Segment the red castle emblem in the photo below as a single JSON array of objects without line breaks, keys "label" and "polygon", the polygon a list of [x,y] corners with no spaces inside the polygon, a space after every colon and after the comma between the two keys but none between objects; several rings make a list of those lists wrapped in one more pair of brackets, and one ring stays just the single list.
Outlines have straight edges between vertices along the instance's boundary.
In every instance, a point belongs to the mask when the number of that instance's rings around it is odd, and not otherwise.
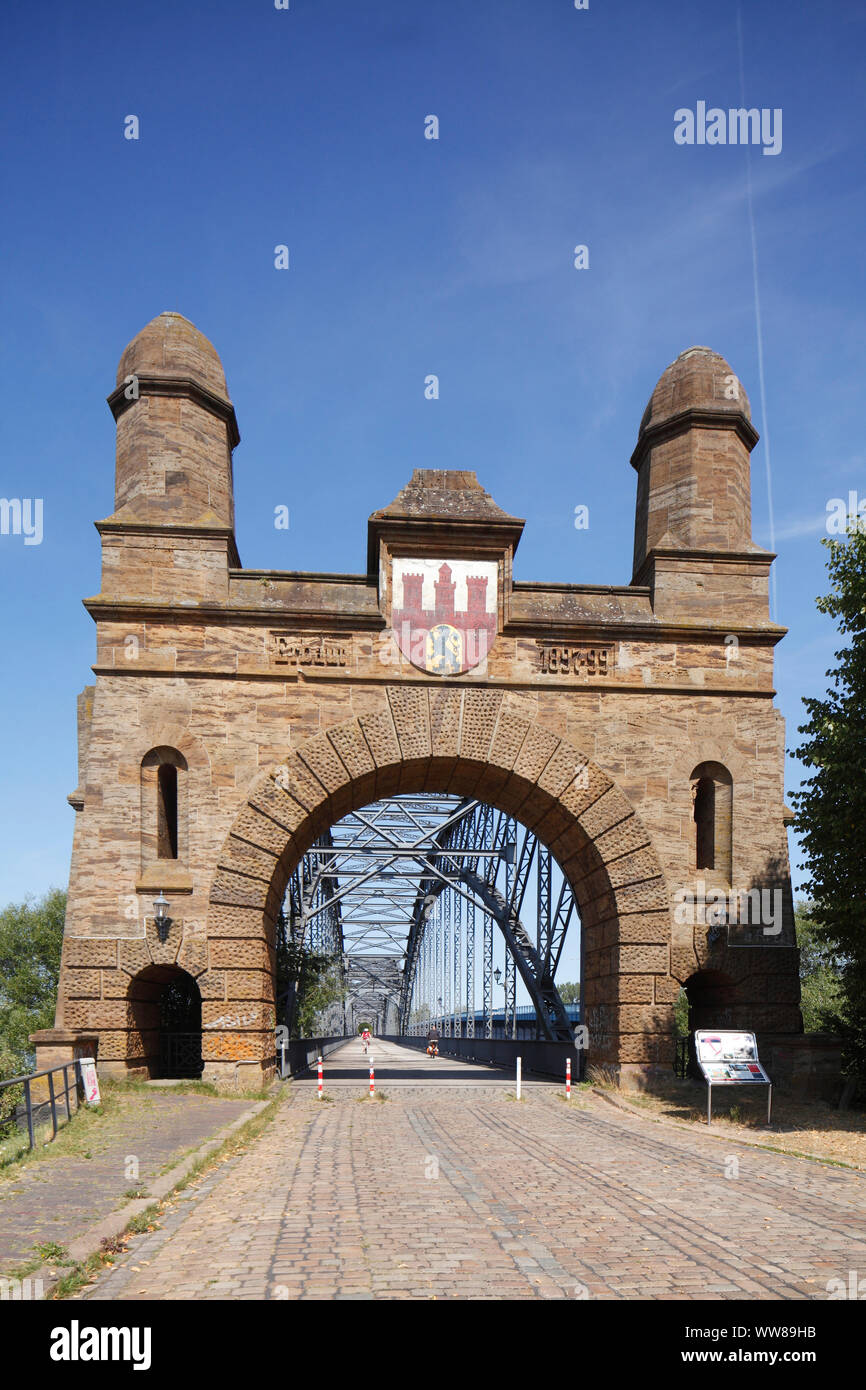
[{"label": "red castle emblem", "polygon": [[[496,566],[488,563],[471,565],[465,562],[454,562],[465,571],[466,608],[456,609],[457,582],[451,577],[454,572],[447,561],[438,566],[438,577],[433,584],[433,605],[424,607],[424,584],[430,578],[423,573],[402,571],[399,576],[403,604],[396,607],[398,566],[415,564],[419,562],[394,560],[395,604],[392,613],[392,626],[400,651],[415,667],[437,675],[455,675],[470,670],[484,660],[496,634]],[[484,574],[470,574],[468,569],[487,570]],[[487,587],[492,576],[493,583],[490,593]]]}]

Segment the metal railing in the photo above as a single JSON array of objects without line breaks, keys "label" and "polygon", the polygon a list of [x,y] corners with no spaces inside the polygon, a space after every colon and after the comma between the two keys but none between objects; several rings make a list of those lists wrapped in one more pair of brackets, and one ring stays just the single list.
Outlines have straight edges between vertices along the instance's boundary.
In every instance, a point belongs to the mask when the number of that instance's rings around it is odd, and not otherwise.
[{"label": "metal railing", "polygon": [[[23,1104],[30,1150],[36,1146],[35,1132],[38,1125],[43,1123],[42,1113],[50,1109],[53,1140],[58,1131],[58,1103],[62,1102],[65,1106],[67,1121],[71,1119],[73,1111],[77,1112],[84,1087],[80,1060],[77,1059],[45,1070],[0,1081],[0,1092],[17,1085],[24,1088]],[[34,1099],[33,1083],[47,1077],[46,1085],[49,1096],[44,1100]],[[17,1104],[7,1120],[0,1125],[0,1130],[8,1125],[20,1128],[19,1106]],[[62,1090],[55,1086],[55,1075],[59,1072],[63,1074]],[[74,1097],[74,1107],[70,1105],[70,1097]],[[72,1084],[69,1076],[70,1070],[73,1074]]]}]

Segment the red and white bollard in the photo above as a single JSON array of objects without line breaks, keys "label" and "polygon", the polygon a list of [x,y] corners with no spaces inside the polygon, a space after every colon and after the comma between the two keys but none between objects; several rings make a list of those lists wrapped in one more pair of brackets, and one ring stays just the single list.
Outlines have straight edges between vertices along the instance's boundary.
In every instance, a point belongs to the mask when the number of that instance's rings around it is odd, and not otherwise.
[{"label": "red and white bollard", "polygon": [[318,1064],[317,1068],[318,1072],[317,1097],[320,1101],[323,1097],[323,1060],[321,1056],[317,1060]]},{"label": "red and white bollard", "polygon": [[375,1099],[375,1088],[374,1067],[372,1062],[369,1069],[370,1086],[369,1084],[369,1095],[371,1099]]},{"label": "red and white bollard", "polygon": [[569,1057],[566,1062],[566,1099],[570,1101],[571,1093],[571,1060]]}]

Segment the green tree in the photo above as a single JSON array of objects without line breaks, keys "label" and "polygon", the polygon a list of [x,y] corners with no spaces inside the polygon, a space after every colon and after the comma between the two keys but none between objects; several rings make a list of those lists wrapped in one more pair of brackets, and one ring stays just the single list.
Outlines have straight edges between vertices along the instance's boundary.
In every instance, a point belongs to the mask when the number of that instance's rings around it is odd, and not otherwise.
[{"label": "green tree", "polygon": [[[315,1036],[314,1020],[317,1013],[344,996],[338,960],[330,956],[315,953],[291,939],[282,920],[277,935],[276,962],[276,992],[278,1001],[289,999],[289,1024],[291,1035],[297,1037]],[[278,1016],[278,1023],[285,1020]]]},{"label": "green tree", "polygon": [[822,940],[813,917],[813,904],[803,901],[795,905],[796,936],[800,954],[801,1009],[806,1032],[837,1031],[845,1016],[845,1003],[841,988],[841,963],[832,949]]},{"label": "green tree", "polygon": [[29,1041],[30,1032],[53,1026],[55,1010],[66,902],[66,893],[54,888],[38,900],[28,899],[20,903],[8,905],[0,914],[0,1079],[31,1070],[35,1062],[35,1052]]},{"label": "green tree", "polygon": [[564,1004],[570,1004],[579,1003],[580,999],[580,983],[567,981],[557,986],[558,991],[561,999]]},{"label": "green tree", "polygon": [[689,1003],[686,988],[680,988],[674,1006],[674,1032],[677,1037],[689,1037]]},{"label": "green tree", "polygon": [[810,879],[802,886],[811,900],[809,936],[838,970],[840,990],[821,1017],[845,1038],[845,1065],[849,1074],[866,1074],[866,530],[851,522],[845,540],[823,540],[828,550],[829,594],[816,600],[818,609],[835,619],[848,644],[835,654],[836,665],[825,674],[832,682],[824,698],[804,698],[808,720],[798,731],[806,737],[794,753],[811,772],[792,798],[796,811],[795,825],[805,851]]}]

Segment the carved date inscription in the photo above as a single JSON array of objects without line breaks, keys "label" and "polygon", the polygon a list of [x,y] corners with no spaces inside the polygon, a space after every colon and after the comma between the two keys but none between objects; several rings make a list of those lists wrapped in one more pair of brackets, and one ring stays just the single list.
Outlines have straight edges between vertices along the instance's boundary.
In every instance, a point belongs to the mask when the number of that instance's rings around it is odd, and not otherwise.
[{"label": "carved date inscription", "polygon": [[560,675],[579,675],[592,676],[609,674],[613,664],[613,653],[614,649],[612,644],[588,646],[565,644],[539,640],[540,671],[545,674]]},{"label": "carved date inscription", "polygon": [[298,667],[346,667],[349,663],[349,644],[351,640],[327,634],[298,634],[276,631],[271,631],[272,657],[275,663]]}]

